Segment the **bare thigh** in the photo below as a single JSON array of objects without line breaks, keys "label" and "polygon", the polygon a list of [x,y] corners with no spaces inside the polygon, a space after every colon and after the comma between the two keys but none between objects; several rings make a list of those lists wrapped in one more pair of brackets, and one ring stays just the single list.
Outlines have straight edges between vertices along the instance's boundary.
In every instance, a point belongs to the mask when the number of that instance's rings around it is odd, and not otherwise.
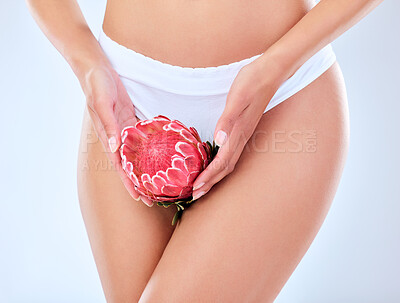
[{"label": "bare thigh", "polygon": [[133,200],[120,180],[118,173],[114,170],[105,153],[102,145],[94,131],[89,115],[85,109],[78,162],[78,186],[80,206],[104,292],[108,302],[137,302],[161,255],[173,231],[171,224],[173,209],[168,210],[157,206],[150,208],[142,202]]},{"label": "bare thigh", "polygon": [[335,194],[343,168],[348,148],[348,113],[345,89],[339,66],[335,63],[327,72],[297,94],[263,115],[262,119],[240,158],[233,172],[212,188],[210,192],[199,200],[184,213],[141,297],[140,303],[227,302],[272,302],[276,297],[310,246],[325,218]]}]

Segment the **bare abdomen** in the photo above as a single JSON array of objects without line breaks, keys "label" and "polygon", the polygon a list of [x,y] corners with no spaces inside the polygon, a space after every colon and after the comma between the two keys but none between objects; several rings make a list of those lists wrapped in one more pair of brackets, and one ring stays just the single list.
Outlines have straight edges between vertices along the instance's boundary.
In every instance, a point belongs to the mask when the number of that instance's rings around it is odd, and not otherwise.
[{"label": "bare abdomen", "polygon": [[283,35],[305,15],[312,6],[312,1],[272,0],[245,1],[241,0],[222,1],[206,0],[173,0],[169,1],[151,0],[138,1],[126,0],[108,0],[103,27],[106,34],[119,43],[138,52],[160,61],[179,66],[199,67],[214,66],[231,63],[263,52]]}]

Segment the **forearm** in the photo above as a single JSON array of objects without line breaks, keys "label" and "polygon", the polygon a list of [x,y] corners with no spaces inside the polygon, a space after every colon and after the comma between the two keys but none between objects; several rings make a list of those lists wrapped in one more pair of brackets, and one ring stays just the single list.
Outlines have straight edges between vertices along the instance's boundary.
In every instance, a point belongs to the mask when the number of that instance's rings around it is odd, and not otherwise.
[{"label": "forearm", "polygon": [[32,15],[39,26],[46,36],[67,61],[78,78],[82,86],[86,73],[95,66],[102,65],[108,65],[109,63],[101,48],[86,22],[78,4],[75,0],[26,0]]},{"label": "forearm", "polygon": [[334,40],[363,18],[379,4],[384,0],[322,0],[314,7],[293,27],[280,39],[275,43],[262,55],[260,59],[267,64],[272,60],[279,66],[281,80],[285,80],[289,77],[306,61],[322,48]]}]

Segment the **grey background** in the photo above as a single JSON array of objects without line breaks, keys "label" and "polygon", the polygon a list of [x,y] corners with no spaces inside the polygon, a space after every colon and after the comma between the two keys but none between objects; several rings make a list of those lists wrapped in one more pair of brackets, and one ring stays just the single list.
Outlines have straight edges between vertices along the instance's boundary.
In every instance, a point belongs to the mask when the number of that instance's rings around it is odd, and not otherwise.
[{"label": "grey background", "polygon": [[[78,83],[69,67],[40,31],[29,14],[23,1],[2,1],[0,13],[0,91],[1,97],[0,124],[2,137],[0,155],[0,302],[58,302],[105,302],[79,209],[76,187],[76,161],[82,116],[85,100]],[[355,302],[400,302],[399,271],[400,241],[400,197],[399,174],[400,169],[399,118],[400,109],[399,100],[400,38],[399,1],[387,1],[332,44],[344,74],[348,92],[351,120],[351,141],[348,159],[338,191],[329,213],[316,239],[277,299],[278,303],[302,302],[306,303]],[[80,4],[93,31],[97,34],[101,25],[106,1],[81,0]]]}]

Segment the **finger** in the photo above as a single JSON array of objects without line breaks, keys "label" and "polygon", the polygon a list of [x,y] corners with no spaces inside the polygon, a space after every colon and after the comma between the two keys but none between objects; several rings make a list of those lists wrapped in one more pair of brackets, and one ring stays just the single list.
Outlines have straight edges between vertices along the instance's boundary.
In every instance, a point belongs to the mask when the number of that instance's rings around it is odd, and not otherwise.
[{"label": "finger", "polygon": [[132,197],[133,198],[137,201],[140,199],[149,207],[153,206],[153,203],[149,200],[144,200],[145,197],[143,197],[137,192],[133,183],[126,173],[123,169],[121,163],[121,159],[119,155],[119,153],[110,154],[112,158],[113,156],[113,162],[114,166],[119,174],[124,185],[127,190]]},{"label": "finger", "polygon": [[142,196],[136,191],[135,186],[132,181],[127,175],[125,171],[123,170],[121,162],[121,158],[119,153],[115,153],[110,155],[113,157],[117,158],[113,161],[115,167],[118,172],[125,187],[131,196],[133,198],[137,201],[141,200],[143,203],[150,207],[152,207],[155,203],[147,198],[143,196]]},{"label": "finger", "polygon": [[238,127],[233,129],[232,134],[228,141],[221,147],[219,149],[217,154],[210,164],[206,168],[196,179],[194,183],[194,195],[220,181],[223,177],[232,172],[240,156],[247,141]]},{"label": "finger", "polygon": [[133,126],[137,122],[136,113],[133,103],[127,92],[125,87],[124,87],[121,82],[119,89],[118,87],[119,93],[119,99],[115,106],[115,114],[120,127],[122,129],[127,126]]},{"label": "finger", "polygon": [[107,150],[107,137],[100,121],[98,116],[91,106],[88,105],[87,108],[96,133],[100,141],[103,145],[104,149]]},{"label": "finger", "polygon": [[229,160],[232,156],[229,147],[229,141],[219,149],[217,154],[208,166],[198,175],[193,184],[193,190],[194,188],[193,194],[194,196],[205,188],[208,188],[210,185],[210,181],[214,179],[214,177],[220,174],[227,169],[230,160]]},{"label": "finger", "polygon": [[213,175],[217,174],[224,169],[224,168],[226,164],[223,163],[224,158],[220,156],[222,155],[224,145],[223,147],[220,148],[218,152],[214,158],[208,165],[196,178],[193,184],[194,191],[195,190],[204,185],[207,181],[211,179]]},{"label": "finger", "polygon": [[193,192],[193,199],[196,200],[198,199],[210,191],[212,187],[228,175],[230,173],[228,173],[224,170],[223,170],[218,173],[218,174],[214,176],[212,180],[208,182],[208,183],[197,190]]},{"label": "finger", "polygon": [[121,130],[126,127],[129,126],[134,126],[138,119],[136,117],[136,113],[134,107],[132,103],[130,104],[125,105],[118,103],[115,109],[116,117],[117,120]]},{"label": "finger", "polygon": [[[137,201],[140,199],[140,195],[135,189],[134,185],[125,172],[122,167],[121,162],[120,153],[111,153],[107,152],[107,156],[114,166],[118,173],[124,185],[131,197]],[[102,126],[101,122],[97,115],[94,113],[92,109],[88,107],[91,118],[97,135],[103,143],[106,142],[107,137],[105,131]],[[145,203],[146,205],[151,206],[149,202]]]},{"label": "finger", "polygon": [[213,169],[208,173],[201,177],[207,178],[203,186],[200,187],[193,191],[193,199],[197,199],[208,192],[213,186],[219,182],[233,171],[242,151],[237,150],[233,155],[226,156],[228,160],[221,159],[221,163],[225,163],[223,166],[217,169]]},{"label": "finger", "polygon": [[[214,171],[213,174],[215,174],[210,176],[210,181],[207,182],[203,185],[197,189],[193,191],[192,195],[194,200],[196,200],[207,193],[216,183],[224,177],[227,175],[224,172],[224,170],[219,170],[221,171]],[[217,177],[218,179],[218,181],[213,182],[212,180],[216,179]]]},{"label": "finger", "polygon": [[114,106],[112,100],[95,100],[93,107],[93,110],[97,115],[100,121],[101,125],[105,132],[106,136],[106,141],[104,141],[108,143],[108,148],[113,154],[117,151],[121,143],[120,130],[117,120],[114,113]]},{"label": "finger", "polygon": [[246,99],[243,96],[236,93],[232,93],[232,89],[228,94],[225,107],[223,112],[217,122],[216,127],[214,133],[214,140],[217,145],[221,147],[228,139],[237,120],[244,110],[245,110],[247,106],[245,102]]}]

